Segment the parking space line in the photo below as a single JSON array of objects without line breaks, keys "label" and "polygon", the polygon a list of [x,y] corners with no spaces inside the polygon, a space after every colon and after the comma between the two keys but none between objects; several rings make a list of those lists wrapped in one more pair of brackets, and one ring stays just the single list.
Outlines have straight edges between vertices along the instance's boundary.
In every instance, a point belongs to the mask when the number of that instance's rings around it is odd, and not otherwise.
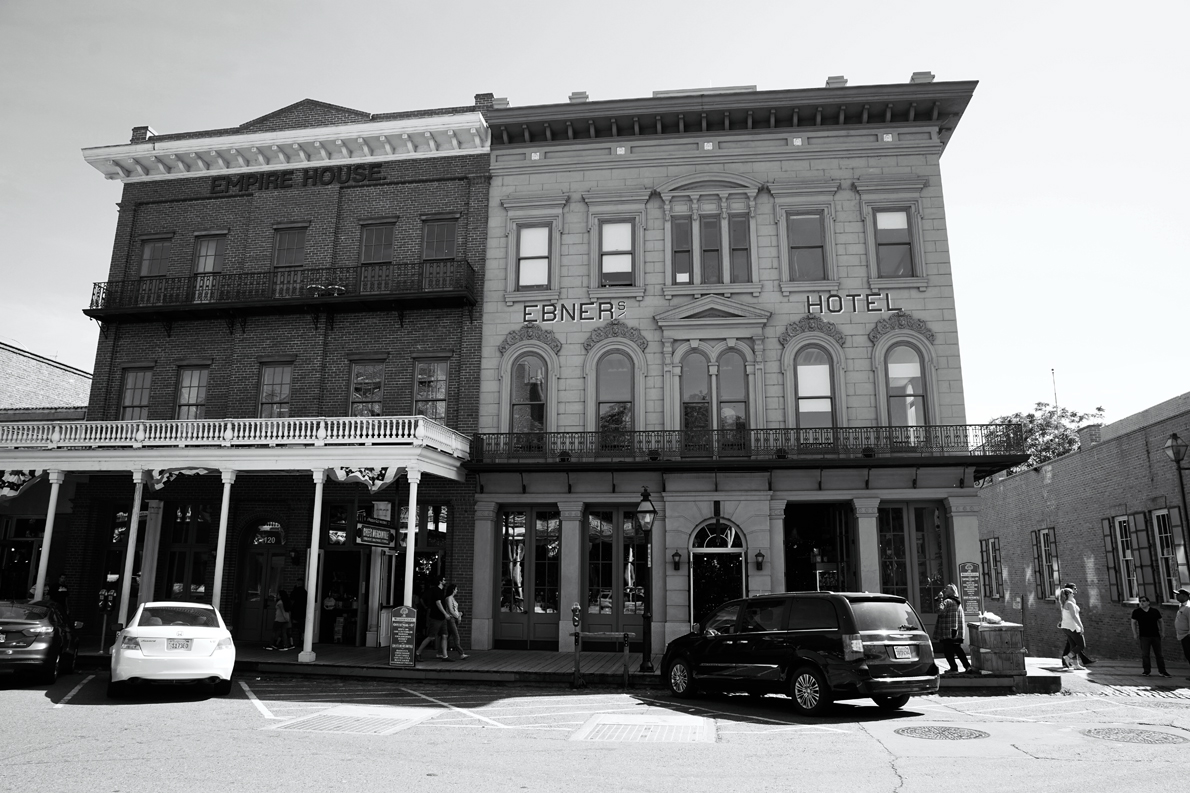
[{"label": "parking space line", "polygon": [[256,696],[249,688],[247,684],[242,681],[238,681],[244,691],[249,699],[266,719],[279,719],[283,717],[273,715],[269,710]]},{"label": "parking space line", "polygon": [[409,689],[402,689],[413,695],[450,709],[473,717],[478,720],[486,722],[497,728],[505,729],[509,729],[509,727],[493,720],[462,708],[460,708],[416,691]]},{"label": "parking space line", "polygon": [[72,689],[69,693],[65,695],[61,701],[53,706],[54,709],[61,708],[91,680],[96,676],[94,675],[90,675]]}]

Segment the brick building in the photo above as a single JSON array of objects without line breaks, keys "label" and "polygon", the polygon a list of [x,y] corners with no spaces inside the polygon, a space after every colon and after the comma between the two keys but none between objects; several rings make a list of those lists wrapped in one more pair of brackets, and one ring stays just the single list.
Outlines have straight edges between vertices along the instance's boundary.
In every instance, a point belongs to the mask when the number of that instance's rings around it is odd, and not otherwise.
[{"label": "brick building", "polygon": [[[493,136],[479,425],[468,468],[476,474],[473,646],[570,649],[572,603],[586,631],[634,633],[658,649],[729,598],[747,594],[813,589],[884,591],[907,597],[932,625],[936,596],[964,562],[979,562],[979,502],[973,482],[1024,459],[1019,429],[967,425],[939,161],[976,87],[974,82],[936,82],[925,72],[905,84],[850,87],[833,77],[825,88],[758,92],[753,87],[659,92],[648,98],[596,102],[577,92],[567,103],[518,108],[499,100],[487,116]],[[657,514],[650,533],[635,517],[646,486]]]},{"label": "brick building", "polygon": [[[92,594],[117,578],[122,618],[139,598],[193,598],[217,603],[239,640],[267,640],[272,619],[270,597],[304,581],[313,616],[313,640],[376,645],[382,606],[404,601],[415,577],[471,573],[472,485],[461,467],[477,422],[478,363],[488,194],[489,139],[481,111],[490,107],[491,95],[478,95],[473,106],[375,115],[308,99],[233,128],[168,134],[136,126],[130,143],[84,150],[87,163],[124,185],[110,268],[85,312],[102,324],[86,421],[68,428],[49,421],[28,428],[0,427],[0,468],[45,468],[55,491],[67,476],[76,481],[71,516],[46,532],[54,568],[67,572],[72,588]],[[407,558],[400,529],[414,519],[418,529],[416,553]],[[94,625],[94,606],[89,595],[77,611]]]},{"label": "brick building", "polygon": [[1190,437],[1190,392],[1113,423],[1080,429],[1081,449],[1040,466],[998,479],[980,490],[981,513],[980,540],[985,561],[984,594],[988,609],[1026,626],[1026,643],[1032,655],[1057,656],[1065,640],[1056,626],[1059,615],[1055,592],[1069,580],[1079,585],[1078,600],[1091,654],[1125,659],[1136,654],[1129,616],[1143,593],[1165,614],[1166,656],[1181,657],[1173,638],[1174,589],[1190,584],[1187,568],[1185,502],[1175,465],[1163,449],[1172,434]]}]

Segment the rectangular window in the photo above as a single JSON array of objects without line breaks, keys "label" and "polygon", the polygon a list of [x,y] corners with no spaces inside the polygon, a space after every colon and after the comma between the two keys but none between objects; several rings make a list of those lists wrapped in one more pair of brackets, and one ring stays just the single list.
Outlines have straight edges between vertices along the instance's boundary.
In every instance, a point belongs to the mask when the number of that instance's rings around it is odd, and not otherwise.
[{"label": "rectangular window", "polygon": [[1161,510],[1152,513],[1157,542],[1157,552],[1159,580],[1159,601],[1165,601],[1172,598],[1172,594],[1184,584],[1180,580],[1177,553],[1177,547],[1169,510]]},{"label": "rectangular window", "polygon": [[361,251],[360,260],[361,264],[387,264],[392,263],[394,226],[390,225],[364,226],[361,231]]},{"label": "rectangular window", "polygon": [[205,404],[209,369],[204,368],[185,368],[179,370],[179,379],[176,418],[180,420],[196,420],[205,418]]},{"label": "rectangular window", "polygon": [[142,254],[141,277],[162,277],[167,275],[169,258],[171,250],[171,240],[167,239],[145,240],[142,245]]},{"label": "rectangular window", "polygon": [[633,223],[624,221],[600,223],[600,262],[601,286],[632,286],[634,281],[633,272]]},{"label": "rectangular window", "polygon": [[549,289],[550,226],[523,226],[517,228],[518,234],[518,265],[517,282],[519,290]]},{"label": "rectangular window", "polygon": [[909,213],[907,209],[875,210],[875,225],[877,266],[878,278],[908,278],[914,276]]},{"label": "rectangular window", "polygon": [[301,227],[296,229],[278,229],[275,233],[274,266],[278,268],[295,267],[300,267],[304,265],[304,252],[306,237],[306,229]]},{"label": "rectangular window", "polygon": [[823,221],[822,213],[802,214],[791,214],[787,217],[787,227],[790,250],[790,281],[821,281],[826,279]]},{"label": "rectangular window", "polygon": [[448,361],[416,361],[415,401],[413,413],[438,421],[445,421],[449,368]]},{"label": "rectangular window", "polygon": [[217,236],[199,237],[196,241],[196,254],[194,272],[199,275],[219,273],[222,271],[226,242],[226,236]]},{"label": "rectangular window", "polygon": [[1032,530],[1032,537],[1035,566],[1035,586],[1036,594],[1039,599],[1053,599],[1060,588],[1060,576],[1058,555],[1055,530],[1051,528]]},{"label": "rectangular window", "polygon": [[712,216],[700,217],[701,271],[703,284],[717,284],[722,283],[720,222],[718,217]]},{"label": "rectangular window", "polygon": [[425,221],[423,228],[423,260],[454,259],[456,250],[457,220]]},{"label": "rectangular window", "polygon": [[291,390],[292,368],[291,364],[262,365],[261,377],[259,418],[284,418],[289,416]]},{"label": "rectangular window", "polygon": [[747,216],[730,216],[729,221],[730,272],[732,283],[749,283],[751,279],[750,258],[750,236]]},{"label": "rectangular window", "polygon": [[355,363],[352,367],[352,385],[350,415],[363,417],[378,416],[382,415],[383,391],[383,363]]},{"label": "rectangular window", "polygon": [[1115,517],[1113,521],[1119,567],[1120,582],[1122,587],[1122,596],[1125,601],[1136,600],[1138,595],[1136,560],[1134,555],[1132,527],[1128,517]]},{"label": "rectangular window", "polygon": [[1000,557],[1000,544],[998,538],[991,538],[980,541],[981,551],[981,558],[983,569],[983,586],[985,598],[999,598],[1003,595],[1001,589],[1002,581],[1002,571]]},{"label": "rectangular window", "polygon": [[152,370],[127,370],[124,375],[121,419],[125,421],[143,421],[148,419],[152,374]]},{"label": "rectangular window", "polygon": [[690,217],[675,217],[672,221],[671,231],[673,248],[672,253],[674,280],[674,284],[692,284],[693,272],[692,223]]}]

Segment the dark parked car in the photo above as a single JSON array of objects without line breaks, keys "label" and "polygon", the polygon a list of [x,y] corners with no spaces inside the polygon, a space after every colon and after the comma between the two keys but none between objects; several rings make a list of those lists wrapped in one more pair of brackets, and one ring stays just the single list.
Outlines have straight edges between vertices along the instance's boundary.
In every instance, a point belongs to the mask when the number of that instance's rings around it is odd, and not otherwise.
[{"label": "dark parked car", "polygon": [[18,672],[33,672],[42,682],[53,683],[60,674],[73,672],[76,663],[81,622],[71,622],[56,603],[49,601],[32,602],[8,600],[0,600],[0,674]]},{"label": "dark parked car", "polygon": [[881,594],[808,592],[759,596],[725,603],[688,634],[672,641],[666,649],[662,670],[673,695],[687,697],[698,689],[789,694],[797,711],[807,715],[820,715],[833,701],[871,697],[882,709],[903,708],[910,696],[937,693],[940,672],[934,661],[931,641],[913,607],[903,598]]}]

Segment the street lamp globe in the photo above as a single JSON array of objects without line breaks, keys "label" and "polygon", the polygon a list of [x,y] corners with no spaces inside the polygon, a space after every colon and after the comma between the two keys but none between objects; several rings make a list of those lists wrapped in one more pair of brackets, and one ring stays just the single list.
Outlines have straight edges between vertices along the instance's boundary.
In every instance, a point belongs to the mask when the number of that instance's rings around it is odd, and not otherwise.
[{"label": "street lamp globe", "polygon": [[1164,450],[1170,460],[1179,465],[1185,458],[1189,444],[1184,440],[1179,437],[1177,433],[1172,433],[1164,446]]},{"label": "street lamp globe", "polygon": [[655,508],[650,499],[650,494],[647,486],[642,489],[641,500],[637,508],[636,515],[643,529],[646,533],[650,531],[657,513]]}]

